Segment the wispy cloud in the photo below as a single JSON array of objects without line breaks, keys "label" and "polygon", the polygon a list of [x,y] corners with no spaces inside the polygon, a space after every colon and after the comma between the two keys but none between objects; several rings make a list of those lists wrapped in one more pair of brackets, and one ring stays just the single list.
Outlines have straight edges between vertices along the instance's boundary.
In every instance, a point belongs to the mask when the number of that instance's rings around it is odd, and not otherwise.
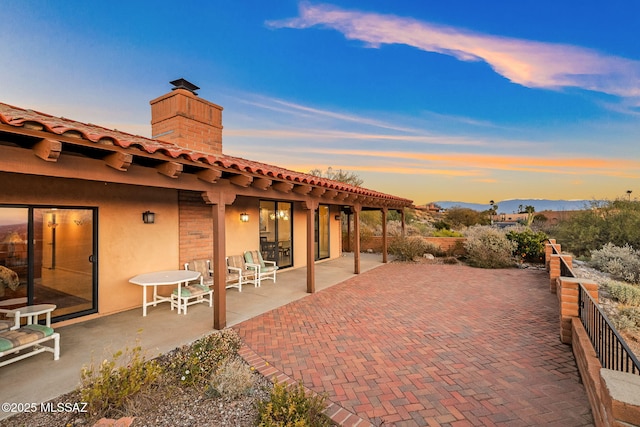
[{"label": "wispy cloud", "polygon": [[403,44],[423,50],[452,56],[462,61],[485,61],[498,73],[513,82],[528,87],[557,89],[567,87],[575,87],[625,97],[640,97],[640,61],[608,55],[591,49],[565,44],[556,44],[481,34],[449,26],[438,25],[409,18],[342,9],[332,5],[323,4],[315,5],[303,1],[299,7],[299,16],[288,19],[268,21],[267,25],[273,28],[287,28],[304,29],[316,26],[333,29],[343,33],[346,38],[361,41],[374,48],[386,44]]},{"label": "wispy cloud", "polygon": [[[640,162],[631,160],[612,158],[608,159],[584,157],[545,157],[460,153],[427,153],[338,149],[334,150],[317,150],[317,152],[329,156],[351,156],[357,158],[403,159],[411,163],[406,167],[410,169],[429,168],[440,170],[494,171],[493,170],[569,175],[578,175],[583,174],[630,178],[636,179],[640,177]],[[371,165],[372,170],[384,170],[384,165]],[[349,168],[357,169],[357,165]]]}]

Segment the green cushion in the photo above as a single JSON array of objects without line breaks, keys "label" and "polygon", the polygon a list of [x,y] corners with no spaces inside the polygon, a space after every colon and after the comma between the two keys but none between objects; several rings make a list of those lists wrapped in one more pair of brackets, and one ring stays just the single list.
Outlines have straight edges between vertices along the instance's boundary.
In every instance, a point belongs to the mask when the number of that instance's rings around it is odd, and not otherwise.
[{"label": "green cushion", "polygon": [[[207,293],[211,291],[209,287],[198,284],[183,286],[180,289],[180,296],[185,297],[198,296]],[[174,295],[178,295],[178,289],[174,289],[173,292]]]},{"label": "green cushion", "polygon": [[55,332],[52,328],[42,325],[34,324],[36,325],[27,325],[15,330],[2,332],[0,335],[0,352],[4,352],[13,348],[21,346],[51,335]]}]

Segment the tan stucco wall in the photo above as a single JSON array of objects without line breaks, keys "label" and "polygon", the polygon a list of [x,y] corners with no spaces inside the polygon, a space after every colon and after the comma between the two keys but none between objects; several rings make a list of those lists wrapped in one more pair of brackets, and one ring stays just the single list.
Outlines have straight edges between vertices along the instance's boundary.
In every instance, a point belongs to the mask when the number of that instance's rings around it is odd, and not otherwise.
[{"label": "tan stucco wall", "polygon": [[[240,255],[249,250],[259,250],[259,200],[245,197],[237,197],[233,205],[226,206],[226,214],[225,218],[226,232],[226,249],[227,255]],[[240,214],[244,212],[249,213],[249,222],[240,222]]]},{"label": "tan stucco wall", "polygon": [[[148,188],[141,191],[139,187],[57,178],[41,178],[36,176],[0,173],[1,192],[0,204],[29,204],[63,206],[98,207],[98,310],[100,314],[108,314],[140,306],[142,298],[142,288],[127,282],[132,277],[141,273],[169,269],[179,268],[177,239],[178,233],[177,194],[175,190]],[[146,209],[156,213],[156,224],[143,224],[141,216]]]}]

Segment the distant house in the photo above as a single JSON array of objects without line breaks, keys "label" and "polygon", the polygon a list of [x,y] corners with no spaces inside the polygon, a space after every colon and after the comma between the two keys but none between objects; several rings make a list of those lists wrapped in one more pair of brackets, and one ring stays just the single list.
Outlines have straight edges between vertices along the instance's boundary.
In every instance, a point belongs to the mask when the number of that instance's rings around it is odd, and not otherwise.
[{"label": "distant house", "polygon": [[[45,301],[57,303],[55,320],[88,319],[141,306],[141,289],[127,281],[139,273],[182,268],[184,262],[203,257],[214,261],[214,328],[226,326],[224,273],[226,256],[261,249],[265,258],[276,261],[281,268],[308,266],[306,290],[314,293],[314,262],[341,256],[341,214],[377,209],[383,213],[411,206],[413,201],[387,194],[224,154],[222,150],[222,107],[197,97],[196,87],[181,78],[170,92],[151,101],[153,138],[146,138],[0,103],[0,266],[15,272],[19,278],[18,283],[0,281],[0,305],[36,304]],[[353,270],[359,272],[358,246]],[[354,215],[357,234],[359,215]]]}]

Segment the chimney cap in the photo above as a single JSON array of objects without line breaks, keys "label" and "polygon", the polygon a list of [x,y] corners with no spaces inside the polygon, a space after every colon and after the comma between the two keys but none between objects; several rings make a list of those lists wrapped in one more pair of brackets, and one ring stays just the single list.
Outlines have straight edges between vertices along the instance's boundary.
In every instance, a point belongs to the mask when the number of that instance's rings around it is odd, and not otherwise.
[{"label": "chimney cap", "polygon": [[174,89],[173,87],[172,90],[181,89],[185,89],[191,92],[195,95],[197,95],[198,94],[194,91],[201,89],[199,87],[190,82],[183,78],[181,78],[170,82],[170,84],[174,85]]}]

